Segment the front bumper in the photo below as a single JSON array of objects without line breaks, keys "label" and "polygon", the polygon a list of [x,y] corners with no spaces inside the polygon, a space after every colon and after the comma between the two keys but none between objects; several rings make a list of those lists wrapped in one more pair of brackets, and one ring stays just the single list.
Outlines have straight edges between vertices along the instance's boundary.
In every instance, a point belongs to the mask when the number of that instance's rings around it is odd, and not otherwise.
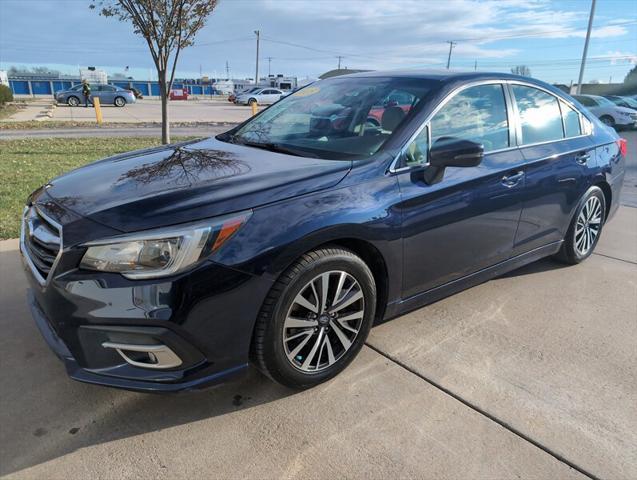
[{"label": "front bumper", "polygon": [[[251,275],[206,261],[194,269],[174,277],[157,279],[150,281],[128,280],[117,274],[83,271],[73,268],[65,271],[76,252],[64,250],[57,269],[46,283],[39,282],[23,255],[25,271],[30,284],[28,302],[33,318],[49,346],[64,363],[70,377],[83,382],[137,391],[170,392],[200,388],[229,380],[244,371],[247,367],[253,327],[263,300],[273,282],[264,277]],[[104,346],[110,342],[155,345],[156,342],[169,347],[183,362],[178,367],[162,369],[135,366],[127,363],[117,350]]]},{"label": "front bumper", "polygon": [[161,393],[196,389],[227,381],[241,374],[247,367],[247,363],[189,380],[173,383],[139,380],[105,375],[95,371],[81,367],[62,339],[59,337],[38,305],[32,290],[29,290],[27,294],[28,305],[37,326],[46,342],[51,349],[63,362],[68,374],[72,379],[86,383],[123,389],[137,391]]}]

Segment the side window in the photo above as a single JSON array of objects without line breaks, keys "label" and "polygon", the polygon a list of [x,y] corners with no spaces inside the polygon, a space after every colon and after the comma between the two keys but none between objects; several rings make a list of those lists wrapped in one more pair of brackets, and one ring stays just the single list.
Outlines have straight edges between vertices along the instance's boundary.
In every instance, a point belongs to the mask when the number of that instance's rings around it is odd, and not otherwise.
[{"label": "side window", "polygon": [[435,114],[430,123],[432,145],[437,140],[443,137],[452,137],[474,141],[483,144],[486,152],[509,147],[509,130],[505,98],[503,88],[500,84],[490,84],[471,87],[458,93]]},{"label": "side window", "polygon": [[561,111],[564,123],[565,134],[567,138],[581,135],[581,129],[580,120],[578,112],[563,102],[560,102]]},{"label": "side window", "polygon": [[114,87],[107,85],[103,85],[100,90],[103,91],[110,92],[114,92],[116,90],[115,87]]},{"label": "side window", "polygon": [[519,85],[511,85],[519,113],[522,132],[522,144],[525,145],[557,140],[564,138],[560,108],[556,97],[536,88]]},{"label": "side window", "polygon": [[422,166],[427,163],[428,143],[428,129],[426,126],[409,145],[405,151],[403,162],[403,166],[412,167]]}]

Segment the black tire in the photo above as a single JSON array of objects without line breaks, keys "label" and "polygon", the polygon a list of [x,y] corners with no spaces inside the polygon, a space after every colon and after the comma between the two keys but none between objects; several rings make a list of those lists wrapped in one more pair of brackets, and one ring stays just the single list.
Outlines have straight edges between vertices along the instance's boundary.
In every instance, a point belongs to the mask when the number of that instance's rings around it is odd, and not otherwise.
[{"label": "black tire", "polygon": [[606,125],[614,128],[616,123],[613,117],[612,117],[608,115],[604,115],[599,119]]},{"label": "black tire", "polygon": [[251,106],[258,103],[256,99],[252,98],[248,100],[248,105]]},{"label": "black tire", "polygon": [[67,98],[67,104],[72,107],[74,107],[79,106],[80,102],[80,100],[78,97],[74,96],[71,96]]},{"label": "black tire", "polygon": [[[305,254],[283,273],[272,288],[264,302],[256,324],[251,347],[251,356],[258,369],[273,380],[286,386],[299,389],[309,388],[326,381],[338,374],[355,358],[365,342],[374,319],[376,304],[376,288],[372,273],[364,261],[352,252],[337,246],[332,247],[328,246]],[[320,370],[312,372],[301,371],[299,366],[295,367],[285,350],[284,341],[285,320],[293,305],[295,299],[313,280],[322,274],[332,275],[343,271],[357,281],[363,296],[364,307],[358,332],[351,342],[351,346],[343,350],[340,357]],[[323,351],[322,346],[318,354],[317,369]],[[308,346],[314,342],[308,340]],[[332,330],[332,335],[338,333]],[[317,345],[321,340],[315,340]]]},{"label": "black tire", "polygon": [[[554,258],[561,262],[572,265],[580,263],[590,256],[593,252],[601,236],[604,223],[606,219],[606,200],[603,192],[598,186],[592,186],[582,198],[578,206],[572,219],[560,250]],[[601,211],[600,224],[597,233],[590,246],[585,252],[581,252],[577,247],[578,236],[575,234],[578,227],[578,221],[589,200],[594,196],[599,202]]]},{"label": "black tire", "polygon": [[126,104],[127,103],[124,97],[119,96],[114,99],[114,105],[118,107],[124,107]]}]

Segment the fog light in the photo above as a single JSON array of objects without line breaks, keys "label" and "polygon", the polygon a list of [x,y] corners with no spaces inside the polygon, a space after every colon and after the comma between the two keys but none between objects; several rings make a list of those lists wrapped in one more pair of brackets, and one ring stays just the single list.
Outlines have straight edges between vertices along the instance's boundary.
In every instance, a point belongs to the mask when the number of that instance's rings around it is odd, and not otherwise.
[{"label": "fog light", "polygon": [[105,342],[101,344],[105,348],[115,349],[128,364],[138,367],[156,369],[166,369],[178,367],[182,364],[182,360],[167,346],[162,344],[148,345],[140,345],[119,343]]}]

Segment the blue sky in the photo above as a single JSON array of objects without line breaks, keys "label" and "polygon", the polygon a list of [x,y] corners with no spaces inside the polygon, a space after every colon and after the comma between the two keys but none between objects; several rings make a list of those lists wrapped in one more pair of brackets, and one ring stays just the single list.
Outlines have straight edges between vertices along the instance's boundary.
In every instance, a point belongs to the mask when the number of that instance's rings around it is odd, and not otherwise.
[{"label": "blue sky", "polygon": [[[457,42],[452,55],[452,68],[473,69],[476,61],[479,70],[508,71],[514,65],[529,65],[533,76],[551,82],[568,83],[577,79],[591,0],[275,0],[221,0],[196,40],[196,45],[184,51],[178,67],[179,77],[197,77],[201,68],[204,75],[225,77],[225,61],[229,62],[232,77],[250,77],[254,76],[255,38],[253,31],[259,29],[262,33],[260,74],[268,74],[268,57],[272,57],[271,72],[314,77],[336,66],[341,54],[343,67],[372,69],[423,68],[445,68],[450,39]],[[46,65],[71,73],[77,72],[77,66],[96,65],[112,73],[123,72],[125,66],[130,66],[130,73],[142,80],[154,75],[154,66],[143,40],[133,34],[131,25],[98,16],[95,11],[88,9],[88,0],[0,0],[0,68],[5,69],[12,65]],[[620,81],[637,62],[637,0],[598,0],[585,80]]]}]

